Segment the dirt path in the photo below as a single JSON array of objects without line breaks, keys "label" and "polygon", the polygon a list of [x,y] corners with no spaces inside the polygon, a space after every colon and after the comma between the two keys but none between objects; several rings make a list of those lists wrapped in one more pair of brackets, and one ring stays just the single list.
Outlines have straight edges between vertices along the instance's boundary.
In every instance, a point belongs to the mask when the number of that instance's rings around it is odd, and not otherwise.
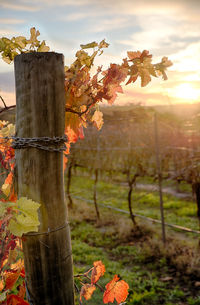
[{"label": "dirt path", "polygon": [[[192,194],[190,193],[184,193],[178,192],[173,189],[170,187],[164,187],[162,188],[163,192],[164,193],[169,194],[174,196],[178,198],[185,199],[192,199]],[[149,191],[158,191],[158,187],[157,185],[149,184],[142,184],[138,183],[140,184],[136,184],[136,189],[141,189]]]}]

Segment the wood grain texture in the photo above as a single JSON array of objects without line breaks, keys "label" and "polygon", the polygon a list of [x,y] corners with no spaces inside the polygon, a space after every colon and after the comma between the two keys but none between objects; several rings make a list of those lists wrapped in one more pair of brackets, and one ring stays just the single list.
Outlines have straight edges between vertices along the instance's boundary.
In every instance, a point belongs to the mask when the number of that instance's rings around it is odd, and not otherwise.
[{"label": "wood grain texture", "polygon": [[[51,53],[29,53],[16,56],[15,61],[16,101],[17,108],[16,111],[16,136],[25,138],[28,137],[51,137],[64,135],[65,115],[64,67],[63,54]],[[71,250],[71,243],[69,225],[61,230],[46,235],[26,236],[23,242],[27,286],[32,301],[34,305],[63,305],[74,304],[72,263]],[[16,167],[15,174],[18,197],[25,196],[41,204],[39,215],[40,225],[39,232],[43,232],[60,227],[66,223],[67,219],[67,210],[64,193],[63,168],[63,154],[58,152],[52,152],[29,147],[16,150]]]}]

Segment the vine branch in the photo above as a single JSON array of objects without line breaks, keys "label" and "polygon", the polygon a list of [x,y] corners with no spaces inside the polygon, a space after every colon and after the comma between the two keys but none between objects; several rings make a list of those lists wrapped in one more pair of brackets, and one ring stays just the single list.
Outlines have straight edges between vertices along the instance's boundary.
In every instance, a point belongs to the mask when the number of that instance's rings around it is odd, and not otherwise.
[{"label": "vine branch", "polygon": [[4,106],[4,108],[2,109],[0,109],[0,113],[1,113],[8,110],[16,107],[16,105],[7,106],[2,96],[0,94],[0,98]]}]

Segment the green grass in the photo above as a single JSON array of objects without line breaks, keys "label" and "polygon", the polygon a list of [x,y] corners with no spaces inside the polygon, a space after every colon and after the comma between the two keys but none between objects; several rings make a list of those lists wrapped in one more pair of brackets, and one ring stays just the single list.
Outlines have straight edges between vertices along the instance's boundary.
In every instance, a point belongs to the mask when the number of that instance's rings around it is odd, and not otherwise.
[{"label": "green grass", "polygon": [[[193,229],[198,231],[198,220],[196,215],[197,211],[196,203],[188,200],[178,199],[171,195],[164,194],[163,197],[165,216],[165,221],[169,223],[175,224]],[[128,191],[128,187],[124,185],[118,185],[113,183],[105,182],[100,180],[97,185],[97,201],[100,203],[104,203],[128,211],[128,205],[127,201]],[[160,209],[159,196],[158,192],[146,192],[143,190],[137,190],[133,190],[132,197],[132,207],[134,212],[151,218],[160,219]],[[77,195],[90,200],[93,200],[93,191],[94,181],[92,178],[80,176],[73,176],[72,180],[71,191],[72,194]]]},{"label": "green grass", "polygon": [[[170,276],[170,266],[168,258],[156,253],[159,251],[151,252],[151,247],[144,246],[130,241],[132,235],[126,231],[120,235],[118,230],[121,230],[112,223],[112,216],[107,216],[108,220],[108,224],[96,225],[94,220],[80,220],[85,217],[81,213],[80,216],[70,220],[71,226],[71,230],[74,266],[74,273],[77,274],[83,273],[91,268],[94,261],[100,260],[105,264],[106,270],[105,274],[99,282],[102,288],[117,274],[130,285],[129,296],[127,302],[128,305],[132,305],[136,304],[140,305],[179,304],[182,302],[187,305],[198,305],[199,299],[197,296],[193,295],[195,290],[190,292],[188,284],[191,281],[187,278],[184,283],[181,275],[179,280],[175,275],[171,280],[167,281],[161,279]],[[83,300],[83,304],[94,305],[99,304],[103,304],[102,299],[103,295],[98,288],[94,293],[93,297],[87,302]],[[77,279],[75,280],[77,287],[81,288],[80,281]],[[88,207],[87,215],[86,219],[90,219],[90,212]],[[75,300],[78,302],[78,293]],[[79,210],[81,202],[78,202]],[[76,205],[74,210],[78,210]]]}]

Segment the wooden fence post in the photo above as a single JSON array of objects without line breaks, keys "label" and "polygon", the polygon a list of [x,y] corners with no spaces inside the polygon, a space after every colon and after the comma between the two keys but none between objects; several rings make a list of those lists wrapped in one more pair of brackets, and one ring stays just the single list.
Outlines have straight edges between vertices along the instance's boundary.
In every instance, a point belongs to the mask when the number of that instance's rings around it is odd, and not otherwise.
[{"label": "wooden fence post", "polygon": [[155,145],[156,159],[156,163],[158,178],[159,193],[160,203],[161,222],[162,226],[162,238],[164,245],[166,242],[166,236],[165,227],[164,210],[163,204],[162,187],[162,176],[160,160],[159,140],[158,135],[158,127],[157,116],[155,112],[154,117],[154,123],[155,141]]},{"label": "wooden fence post", "polygon": [[[31,147],[26,143],[24,148],[20,149],[16,149],[16,184],[18,197],[24,196],[40,203],[39,216],[40,224],[38,233],[29,233],[24,236],[23,244],[26,278],[26,285],[29,296],[29,300],[30,304],[39,305],[74,305],[74,289],[70,232],[69,226],[67,222],[67,210],[64,193],[63,168],[63,153]],[[65,114],[64,69],[64,62],[62,54],[52,53],[38,53],[34,52],[20,55],[15,58],[16,104],[17,104],[16,115],[16,136],[20,138],[47,137],[60,137],[64,136]],[[63,143],[57,144],[54,141],[50,142],[39,143],[49,149],[49,145],[58,148],[64,145]]]}]

